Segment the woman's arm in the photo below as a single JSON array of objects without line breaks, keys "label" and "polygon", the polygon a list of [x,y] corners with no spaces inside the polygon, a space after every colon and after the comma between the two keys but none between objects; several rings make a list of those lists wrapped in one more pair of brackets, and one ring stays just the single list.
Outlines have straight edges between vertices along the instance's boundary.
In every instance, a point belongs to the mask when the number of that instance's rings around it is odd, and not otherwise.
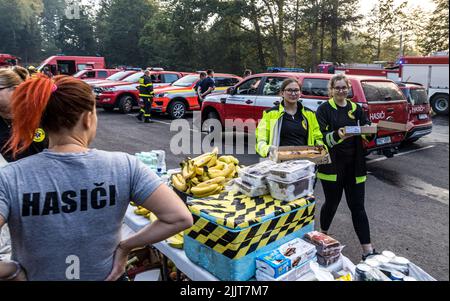
[{"label": "woman's arm", "polygon": [[182,231],[191,227],[193,223],[193,219],[192,215],[179,197],[167,186],[163,184],[158,187],[144,203],[142,206],[155,214],[159,219],[147,226],[137,233],[126,239],[120,242],[115,254],[113,270],[105,281],[115,281],[124,274],[129,253],[134,249],[153,244],[164,240]]},{"label": "woman's arm", "polygon": [[265,112],[264,111],[262,119],[260,121],[256,130],[256,147],[255,145],[256,151],[261,157],[266,158],[269,154],[271,145],[267,144],[270,138],[270,126],[268,120],[267,113]]},{"label": "woman's arm", "polygon": [[191,227],[193,223],[193,219],[192,215],[180,198],[167,186],[163,184],[146,200],[142,206],[152,212],[157,216],[158,220],[152,223],[134,235],[120,243],[120,247],[125,250],[130,251],[136,248],[156,243],[166,239],[186,229]]}]

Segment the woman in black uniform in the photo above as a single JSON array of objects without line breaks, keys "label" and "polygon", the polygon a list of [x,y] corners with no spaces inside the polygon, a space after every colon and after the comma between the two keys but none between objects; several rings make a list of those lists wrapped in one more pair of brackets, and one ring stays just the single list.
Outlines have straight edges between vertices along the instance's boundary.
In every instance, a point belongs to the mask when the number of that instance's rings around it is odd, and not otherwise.
[{"label": "woman in black uniform", "polygon": [[347,98],[351,87],[350,82],[344,75],[338,74],[329,81],[329,94],[332,98],[318,108],[316,114],[325,142],[329,150],[332,162],[331,164],[319,166],[318,178],[321,180],[326,200],[321,210],[320,223],[322,232],[327,234],[340,202],[344,191],[347,203],[351,211],[353,224],[363,250],[363,259],[376,253],[371,244],[369,221],[364,207],[365,195],[365,184],[367,177],[363,140],[371,140],[375,137],[363,136],[345,136],[343,127],[371,124],[361,107]]}]

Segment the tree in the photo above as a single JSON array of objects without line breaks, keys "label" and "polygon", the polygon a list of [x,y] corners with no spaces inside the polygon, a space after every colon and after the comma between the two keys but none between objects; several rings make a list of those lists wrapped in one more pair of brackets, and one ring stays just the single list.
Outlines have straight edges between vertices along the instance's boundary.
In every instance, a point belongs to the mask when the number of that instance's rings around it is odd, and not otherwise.
[{"label": "tree", "polygon": [[37,60],[39,55],[41,38],[37,29],[38,25],[38,16],[41,14],[43,5],[41,0],[0,0],[0,40],[0,52],[10,53],[21,57],[24,62]]},{"label": "tree", "polygon": [[429,54],[433,52],[445,50],[449,49],[449,6],[449,0],[436,0],[434,1],[437,6],[432,15],[422,34],[419,42],[419,46],[423,54]]},{"label": "tree", "polygon": [[102,30],[105,30],[99,36],[99,41],[102,45],[103,54],[107,57],[109,62],[120,65],[129,65],[142,66],[147,62],[143,55],[143,51],[139,46],[139,41],[146,23],[153,15],[156,11],[156,5],[153,1],[147,0],[112,0],[107,10],[107,15],[102,18]]},{"label": "tree", "polygon": [[376,43],[375,47],[376,51],[374,58],[379,61],[381,57],[381,52],[382,44],[383,40],[390,37],[395,31],[398,24],[399,16],[403,13],[402,11],[406,6],[408,2],[404,2],[397,7],[396,8],[394,4],[394,0],[379,0],[375,7],[371,10],[370,17],[367,22],[367,32],[366,39],[369,45],[373,45],[372,42],[374,37]]},{"label": "tree", "polygon": [[94,36],[93,16],[89,15],[90,6],[86,5],[81,5],[79,18],[74,18],[70,19],[65,17],[61,18],[56,37],[56,47],[61,50],[61,52],[67,55],[96,55],[97,45]]}]

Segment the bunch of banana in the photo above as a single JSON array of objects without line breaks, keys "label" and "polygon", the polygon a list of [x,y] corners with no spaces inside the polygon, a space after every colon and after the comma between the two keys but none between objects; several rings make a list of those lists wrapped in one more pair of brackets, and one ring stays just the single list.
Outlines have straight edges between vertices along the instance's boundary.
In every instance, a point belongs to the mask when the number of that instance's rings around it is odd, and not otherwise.
[{"label": "bunch of banana", "polygon": [[151,212],[145,208],[140,206],[137,206],[137,209],[134,210],[134,212],[136,215],[140,215],[145,217],[148,218],[149,218]]},{"label": "bunch of banana", "polygon": [[210,153],[205,154],[193,159],[188,159],[182,162],[181,163],[181,173],[173,175],[171,179],[172,185],[178,190],[186,193],[192,195],[197,198],[201,198],[220,193],[228,181],[236,177],[239,170],[239,160],[232,156],[224,156],[218,157],[218,149],[216,148]]}]

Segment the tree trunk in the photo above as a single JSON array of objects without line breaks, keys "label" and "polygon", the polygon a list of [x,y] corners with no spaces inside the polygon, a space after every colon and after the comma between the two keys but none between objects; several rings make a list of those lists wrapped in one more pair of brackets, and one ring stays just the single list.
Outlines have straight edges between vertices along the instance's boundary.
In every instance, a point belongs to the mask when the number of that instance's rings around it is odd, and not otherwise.
[{"label": "tree trunk", "polygon": [[278,40],[277,44],[279,61],[279,66],[284,67],[285,67],[285,61],[284,40],[284,0],[279,0],[278,2],[277,0],[278,12]]},{"label": "tree trunk", "polygon": [[299,8],[300,0],[297,0],[295,10],[296,8],[294,26],[293,39],[292,44],[293,42],[293,67],[297,67],[297,44],[298,36],[299,12]]},{"label": "tree trunk", "polygon": [[338,9],[339,1],[337,0],[333,0],[332,3],[332,8],[331,29],[331,61],[333,62],[337,62],[338,60],[338,26],[339,26],[338,22],[339,16],[338,17],[339,12]]},{"label": "tree trunk", "polygon": [[314,21],[313,25],[312,23],[311,42],[311,69],[314,74],[317,70],[317,66],[318,64],[317,57],[318,41],[317,37],[318,21]]},{"label": "tree trunk", "polygon": [[323,61],[324,53],[324,48],[325,30],[325,24],[324,15],[322,12],[321,16],[320,33],[320,53],[320,61]]},{"label": "tree trunk", "polygon": [[258,56],[259,63],[260,67],[264,70],[267,69],[267,65],[265,59],[264,51],[263,50],[262,37],[260,24],[259,24],[257,15],[256,11],[255,0],[251,0],[250,10],[251,9],[252,22],[255,28],[256,34],[256,40]]}]

